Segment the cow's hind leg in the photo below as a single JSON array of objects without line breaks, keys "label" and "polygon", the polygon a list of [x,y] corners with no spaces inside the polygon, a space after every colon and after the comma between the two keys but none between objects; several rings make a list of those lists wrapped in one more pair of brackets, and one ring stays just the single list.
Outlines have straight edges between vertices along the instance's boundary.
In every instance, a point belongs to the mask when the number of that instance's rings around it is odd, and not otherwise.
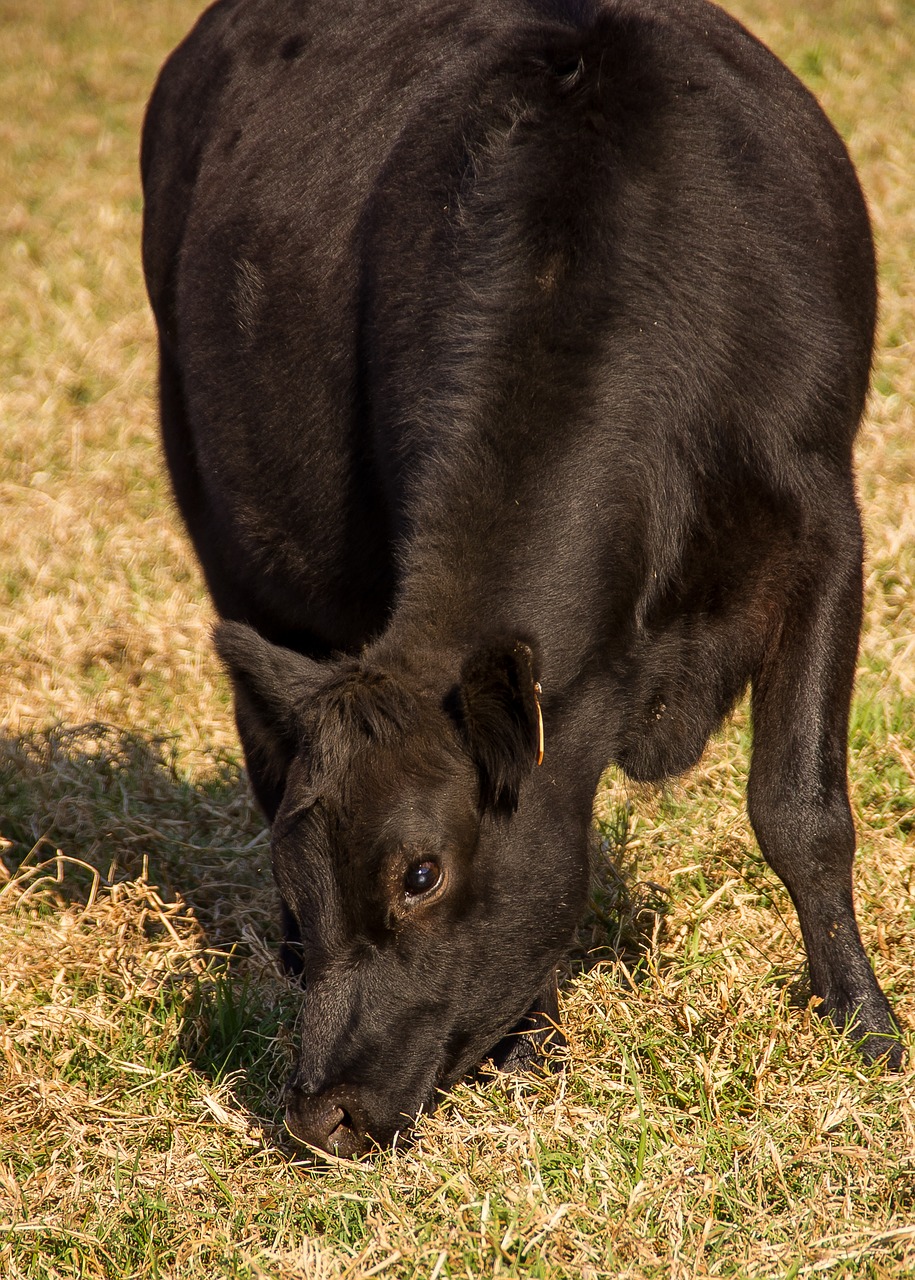
[{"label": "cow's hind leg", "polygon": [[890,1008],[863,949],[854,913],[852,879],[855,836],[847,789],[847,731],[861,614],[860,532],[856,511],[837,537],[825,539],[806,582],[798,582],[785,611],[782,628],[754,681],[752,702],[754,738],[748,793],[749,816],[765,859],[787,886],[798,914],[809,963],[812,992],[823,1000],[819,1010],[859,1040],[863,1056],[870,1061],[886,1055],[892,1067],[901,1065],[902,1053]]}]

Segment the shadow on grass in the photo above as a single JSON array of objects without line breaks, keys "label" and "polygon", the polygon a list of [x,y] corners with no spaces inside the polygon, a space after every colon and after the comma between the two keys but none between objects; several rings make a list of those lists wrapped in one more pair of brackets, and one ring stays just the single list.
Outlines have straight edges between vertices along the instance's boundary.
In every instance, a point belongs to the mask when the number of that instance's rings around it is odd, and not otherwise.
[{"label": "shadow on grass", "polygon": [[[295,991],[272,962],[279,939],[266,824],[253,805],[244,773],[237,760],[218,758],[211,773],[193,782],[180,771],[174,740],[145,737],[98,722],[0,738],[0,883],[15,878],[18,902],[40,916],[59,917],[70,908],[86,908],[85,920],[92,920],[93,903],[122,886],[143,885],[167,907],[164,916],[180,902],[180,918],[193,921],[199,960],[195,970],[163,977],[165,1003],[181,1008],[176,1053],[216,1086],[230,1078],[233,1096],[267,1132],[276,1131],[276,1115],[290,1058],[289,1038],[296,1011]],[[141,904],[130,906],[154,946],[163,941],[163,921]]]},{"label": "shadow on grass", "polygon": [[[0,834],[4,839],[4,861],[12,872],[28,858],[45,860],[59,850],[74,862],[60,893],[79,902],[97,873],[108,884],[144,873],[168,895],[178,894],[193,910],[217,947],[227,942],[219,923],[235,922],[240,904],[263,917],[262,924],[270,927],[272,890],[266,825],[251,802],[243,769],[229,757],[218,758],[210,775],[194,783],[179,770],[174,739],[147,737],[95,722],[73,727],[59,726],[13,738],[0,738]],[[87,865],[82,876],[74,864],[80,861]]]}]

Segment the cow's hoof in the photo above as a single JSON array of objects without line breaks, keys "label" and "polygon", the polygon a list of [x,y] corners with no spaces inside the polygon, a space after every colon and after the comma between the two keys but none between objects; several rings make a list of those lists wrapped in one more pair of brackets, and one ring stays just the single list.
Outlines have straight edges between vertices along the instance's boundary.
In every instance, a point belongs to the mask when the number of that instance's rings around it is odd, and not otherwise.
[{"label": "cow's hoof", "polygon": [[859,1051],[867,1063],[874,1063],[884,1059],[888,1069],[892,1071],[901,1071],[905,1064],[905,1056],[903,1048],[898,1039],[893,1039],[886,1036],[869,1034],[858,1045]]},{"label": "cow's hoof", "polygon": [[905,1056],[899,1027],[882,992],[869,993],[859,1001],[851,1001],[822,1006],[820,1012],[827,1016],[841,1033],[853,1040],[859,1053],[866,1063],[873,1064],[883,1060],[888,1070],[899,1071],[903,1069]]},{"label": "cow's hoof", "polygon": [[557,1071],[561,1068],[563,1059],[554,1051],[565,1047],[566,1039],[560,1027],[543,1013],[528,1014],[488,1052],[487,1058],[499,1072],[516,1073],[535,1071]]}]

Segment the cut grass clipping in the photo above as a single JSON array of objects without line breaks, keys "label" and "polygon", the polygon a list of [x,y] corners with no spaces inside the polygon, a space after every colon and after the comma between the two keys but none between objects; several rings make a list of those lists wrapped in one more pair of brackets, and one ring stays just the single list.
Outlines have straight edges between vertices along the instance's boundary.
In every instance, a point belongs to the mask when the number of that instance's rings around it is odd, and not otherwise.
[{"label": "cut grass clipping", "polygon": [[[915,1076],[868,1069],[809,1009],[797,923],[784,890],[763,865],[743,814],[749,731],[744,711],[711,746],[699,770],[659,793],[608,776],[596,809],[604,851],[563,994],[568,1067],[556,1077],[467,1081],[417,1126],[416,1142],[361,1163],[305,1161],[282,1130],[281,1090],[294,1053],[297,994],[274,967],[276,932],[267,838],[245,788],[227,693],[209,647],[210,608],[163,479],[156,440],[152,327],[139,277],[137,139],[143,105],[160,62],[201,8],[188,0],[51,0],[32,6],[0,0],[4,58],[0,82],[2,291],[0,295],[0,725],[0,1275],[12,1277],[471,1277],[911,1276],[915,1271]],[[860,839],[856,891],[865,942],[902,1021],[915,1022],[915,435],[913,130],[906,125],[915,96],[915,8],[910,0],[741,0],[734,8],[816,91],[848,141],[870,200],[882,265],[881,345],[857,462],[868,535],[867,617],[852,724],[850,770]]]}]

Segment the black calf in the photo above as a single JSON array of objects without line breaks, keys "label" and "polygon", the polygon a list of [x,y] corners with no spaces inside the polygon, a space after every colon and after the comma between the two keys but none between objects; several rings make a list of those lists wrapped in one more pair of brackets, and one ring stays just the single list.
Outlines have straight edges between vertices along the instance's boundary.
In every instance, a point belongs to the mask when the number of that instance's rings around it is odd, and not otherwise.
[{"label": "black calf", "polygon": [[867,387],[875,309],[874,263],[866,211],[843,145],[801,84],[735,22],[702,0],[354,0],[304,6],[296,0],[219,0],[164,66],[143,131],[144,263],[160,336],[162,427],[176,494],[222,619],[215,641],[232,677],[251,783],[272,825],[274,864],[287,928],[286,963],[304,974],[303,1044],[287,1112],[292,1131],[317,1146],[352,1154],[389,1139],[491,1049],[504,1064],[529,1058],[557,1020],[555,976],[585,902],[594,791],[609,760],[644,780],[687,770],[749,682],[755,735],[748,805],[761,848],[795,900],[822,1010],[861,1040],[864,1057],[901,1061],[892,1018],[860,944],[852,904],[853,833],[846,788],[846,732],[860,618],[862,549],[850,454]]}]

